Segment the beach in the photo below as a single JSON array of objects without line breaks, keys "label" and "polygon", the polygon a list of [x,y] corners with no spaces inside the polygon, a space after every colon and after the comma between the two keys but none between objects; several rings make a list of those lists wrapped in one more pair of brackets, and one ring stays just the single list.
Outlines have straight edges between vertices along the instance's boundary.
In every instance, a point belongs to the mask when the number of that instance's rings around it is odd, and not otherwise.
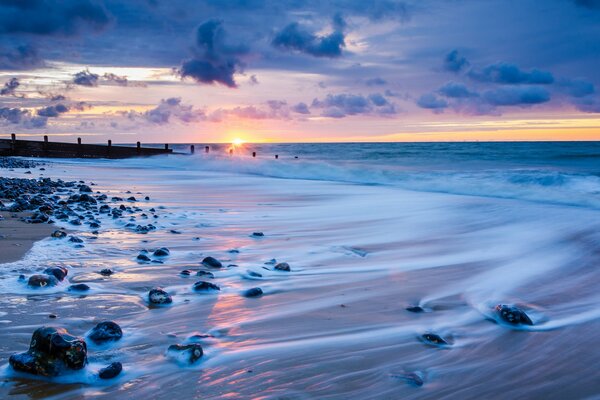
[{"label": "beach", "polygon": [[[504,156],[482,160],[466,155],[472,148],[450,146],[439,151],[469,157],[468,169],[451,170],[452,158],[447,165],[431,165],[421,148],[403,148],[422,164],[411,161],[402,171],[398,159],[386,160],[383,147],[375,148],[376,158],[361,164],[347,146],[323,163],[307,147],[258,147],[259,158],[247,154],[228,155],[162,156],[148,159],[114,160],[54,160],[43,169],[0,170],[4,178],[60,180],[54,191],[78,217],[57,218],[59,199],[49,223],[27,224],[0,211],[0,398],[423,399],[423,398],[595,398],[600,392],[595,366],[598,353],[592,349],[600,328],[597,287],[600,281],[596,266],[600,252],[596,159],[518,159],[518,165]],[[61,327],[87,341],[87,363],[84,368],[49,378],[18,372],[8,365],[10,355],[27,351],[34,330],[42,326]],[[64,280],[48,287],[31,287],[26,280],[50,267],[63,267],[69,271]],[[122,338],[96,344],[89,334],[100,321],[115,321],[122,329]],[[506,304],[524,309],[532,324],[510,324],[500,318],[495,306]],[[169,349],[171,345],[201,345],[203,357],[191,363],[187,354]],[[151,304],[149,291],[161,287],[173,300],[168,304]],[[99,370],[117,361],[123,371],[111,379],[99,379]],[[548,147],[560,154],[589,154],[589,148]],[[209,282],[219,288],[197,290],[197,282]],[[53,238],[49,234],[64,227],[65,238]],[[206,261],[207,256],[221,263],[218,268]],[[263,295],[250,295],[248,290],[260,288]],[[73,289],[73,285],[86,284],[85,292]],[[285,262],[289,270],[275,268]]]}]

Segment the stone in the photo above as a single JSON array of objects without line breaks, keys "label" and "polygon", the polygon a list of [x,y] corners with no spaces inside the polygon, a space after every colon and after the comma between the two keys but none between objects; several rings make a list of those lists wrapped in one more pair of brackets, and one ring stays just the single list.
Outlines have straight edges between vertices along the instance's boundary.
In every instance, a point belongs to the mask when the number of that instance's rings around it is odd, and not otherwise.
[{"label": "stone", "polygon": [[33,333],[29,350],[25,353],[15,354],[9,358],[9,363],[14,370],[29,373],[36,375],[51,377],[57,376],[69,370],[81,370],[87,363],[87,346],[84,339],[72,335],[62,328],[46,327],[39,328]]},{"label": "stone", "polygon": [[28,282],[28,287],[38,287],[55,286],[59,283],[56,277],[52,275],[41,274],[37,274],[29,277]]},{"label": "stone", "polygon": [[421,337],[424,342],[428,344],[436,345],[440,346],[440,345],[444,346],[450,345],[447,341],[440,336],[436,334],[432,333],[426,333],[421,336]]},{"label": "stone", "polygon": [[209,278],[214,278],[214,274],[212,272],[200,270],[196,274],[197,276],[201,276]]},{"label": "stone", "polygon": [[122,364],[119,362],[114,362],[109,365],[99,370],[98,375],[100,379],[110,379],[114,378],[119,375],[122,371]]},{"label": "stone", "polygon": [[88,336],[90,340],[97,344],[101,344],[110,341],[116,341],[122,338],[123,334],[122,330],[119,325],[112,321],[104,321],[97,324],[90,332]]},{"label": "stone", "polygon": [[202,260],[202,264],[208,267],[217,268],[222,268],[222,263],[218,260],[210,256],[207,257],[206,257]]},{"label": "stone", "polygon": [[146,262],[150,262],[151,260],[146,254],[142,253],[141,253],[135,258],[139,261]]},{"label": "stone", "polygon": [[263,277],[262,274],[258,273],[254,271],[248,270],[247,273],[249,277],[261,278]]},{"label": "stone", "polygon": [[64,267],[48,267],[42,272],[45,274],[54,276],[58,281],[63,281],[67,275],[68,273],[68,269]]},{"label": "stone", "polygon": [[259,297],[263,295],[263,291],[261,288],[257,287],[246,290],[244,293],[244,297],[252,298],[255,297]]},{"label": "stone", "polygon": [[76,236],[70,236],[69,238],[69,242],[76,243],[83,243],[83,240],[80,238]]},{"label": "stone", "polygon": [[99,273],[104,276],[109,276],[113,274],[114,274],[114,272],[113,270],[109,268],[107,268],[100,270]]},{"label": "stone", "polygon": [[82,193],[92,193],[92,189],[89,186],[85,185],[80,185],[79,190]]},{"label": "stone", "polygon": [[152,304],[159,305],[168,304],[172,303],[172,298],[166,291],[161,288],[157,287],[150,290],[148,296],[149,302]]},{"label": "stone", "polygon": [[251,236],[256,237],[264,237],[264,233],[262,232],[253,232]]},{"label": "stone", "polygon": [[185,276],[190,276],[192,272],[191,270],[182,270],[180,273],[180,275]]},{"label": "stone", "polygon": [[291,271],[290,265],[289,264],[285,262],[281,262],[281,263],[276,264],[274,268],[275,270],[289,272]]},{"label": "stone", "polygon": [[533,323],[529,316],[521,309],[517,307],[501,304],[500,304],[495,307],[495,310],[500,319],[512,325],[533,325]]},{"label": "stone", "polygon": [[407,309],[406,310],[410,312],[417,313],[421,313],[426,311],[420,306],[409,306],[405,308]]},{"label": "stone", "polygon": [[191,344],[185,344],[187,345],[180,344],[176,344],[169,346],[168,351],[169,353],[173,353],[185,356],[186,361],[192,364],[199,360],[204,354],[203,350],[200,344],[195,343]]},{"label": "stone", "polygon": [[61,239],[66,237],[67,235],[67,233],[61,230],[55,230],[51,235],[51,237]]},{"label": "stone", "polygon": [[194,284],[193,289],[195,291],[220,291],[220,287],[215,284],[209,282],[203,281],[199,281]]},{"label": "stone", "polygon": [[163,248],[156,249],[153,254],[154,256],[159,257],[164,257],[170,255],[170,252],[168,248],[162,247]]},{"label": "stone", "polygon": [[81,283],[77,284],[74,284],[70,286],[69,286],[68,290],[71,291],[81,292],[90,290],[90,288],[87,284]]}]

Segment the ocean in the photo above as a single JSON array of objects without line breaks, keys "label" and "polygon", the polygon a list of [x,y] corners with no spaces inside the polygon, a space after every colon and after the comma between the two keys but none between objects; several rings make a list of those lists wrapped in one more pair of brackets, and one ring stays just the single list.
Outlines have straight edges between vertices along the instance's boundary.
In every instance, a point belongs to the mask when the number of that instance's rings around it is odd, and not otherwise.
[{"label": "ocean", "polygon": [[[51,238],[37,243],[22,261],[0,266],[1,310],[0,397],[38,397],[47,392],[51,398],[112,398],[355,399],[597,398],[600,394],[597,342],[600,338],[600,271],[600,142],[522,142],[514,143],[386,143],[210,145],[210,153],[204,153],[204,144],[195,144],[196,154],[121,160],[50,160],[44,171],[36,170],[30,175],[93,182],[93,188],[110,196],[136,196],[140,209],[121,219],[104,218],[97,235],[88,227],[59,223],[84,239],[84,247]],[[124,330],[123,340],[107,345],[89,345],[90,363],[86,370],[51,380],[28,380],[5,365],[10,354],[27,349],[32,330],[46,322],[49,311],[59,316],[51,322],[83,337],[100,320],[115,320]],[[27,288],[16,272],[30,274],[50,265],[69,266],[70,283],[87,283],[92,290],[81,297],[68,291],[68,283],[42,290]],[[183,269],[198,270],[204,256],[216,257],[227,267],[213,272],[220,292],[202,295],[191,290],[198,277],[178,274]],[[168,355],[169,344],[201,342],[206,355],[194,366]],[[511,326],[499,320],[493,308],[499,304],[517,305],[526,311],[534,325]],[[157,209],[156,230],[142,235],[126,227],[130,217],[140,224],[149,208]],[[94,373],[103,365],[115,359],[123,363],[123,373],[113,381],[99,381]],[[155,308],[148,304],[147,292],[158,285],[174,296],[171,306]],[[138,252],[167,246],[171,254],[160,263],[138,263]],[[435,333],[448,342],[439,347],[422,341],[425,333]],[[265,292],[261,298],[244,298],[243,291],[258,286]],[[274,271],[274,262],[289,262],[292,272]],[[1,171],[4,176],[26,177],[23,171]],[[111,267],[116,273],[106,278],[97,272]],[[174,145],[174,151],[188,152],[190,145]],[[410,306],[419,306],[423,312],[408,312]]]}]

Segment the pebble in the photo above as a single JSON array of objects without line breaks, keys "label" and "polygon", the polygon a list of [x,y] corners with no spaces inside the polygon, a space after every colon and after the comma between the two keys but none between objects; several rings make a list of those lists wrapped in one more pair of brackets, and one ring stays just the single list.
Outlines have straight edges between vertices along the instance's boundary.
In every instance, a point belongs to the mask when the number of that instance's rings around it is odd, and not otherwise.
[{"label": "pebble", "polygon": [[119,375],[122,371],[122,364],[119,362],[114,362],[109,365],[99,370],[98,374],[99,378],[104,379],[110,379],[114,378]]},{"label": "pebble", "polygon": [[290,272],[291,270],[289,263],[283,262],[275,265],[274,269],[280,271]]},{"label": "pebble", "polygon": [[220,291],[220,287],[215,284],[209,282],[203,281],[197,281],[193,286],[194,291]]},{"label": "pebble", "polygon": [[203,264],[208,267],[217,268],[222,268],[222,263],[218,260],[210,256],[207,256],[209,257],[205,257],[202,261],[202,265]]},{"label": "pebble", "polygon": [[121,327],[113,321],[104,321],[99,323],[92,329],[88,335],[89,339],[97,344],[101,344],[110,341],[116,341],[122,338],[123,334]]},{"label": "pebble", "polygon": [[246,290],[244,293],[244,297],[252,298],[255,297],[259,297],[263,295],[263,291],[261,288],[257,287]]},{"label": "pebble", "polygon": [[157,305],[168,304],[172,303],[172,298],[166,291],[161,288],[157,287],[150,290],[148,295],[149,303]]}]

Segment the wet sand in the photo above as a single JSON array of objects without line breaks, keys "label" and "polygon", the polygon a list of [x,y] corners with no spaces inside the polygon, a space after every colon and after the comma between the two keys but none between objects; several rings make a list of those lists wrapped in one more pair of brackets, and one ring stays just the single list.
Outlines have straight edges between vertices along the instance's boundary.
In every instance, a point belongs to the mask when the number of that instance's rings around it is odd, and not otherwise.
[{"label": "wet sand", "polygon": [[23,216],[29,216],[29,213],[18,213],[0,212],[3,218],[0,221],[0,247],[3,251],[0,251],[0,264],[13,262],[22,259],[25,255],[33,246],[36,241],[41,240],[48,237],[56,227],[50,224],[29,224],[20,220]]}]

